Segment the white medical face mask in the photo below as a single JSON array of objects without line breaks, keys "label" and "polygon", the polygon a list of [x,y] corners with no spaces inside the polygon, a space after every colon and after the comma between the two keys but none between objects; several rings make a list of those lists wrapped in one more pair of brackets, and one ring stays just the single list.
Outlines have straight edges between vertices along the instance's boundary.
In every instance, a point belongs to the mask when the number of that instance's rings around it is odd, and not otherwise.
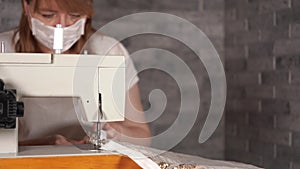
[{"label": "white medical face mask", "polygon": [[[54,37],[54,31],[55,27],[49,26],[45,24],[39,20],[35,18],[31,17],[32,31],[33,34],[38,41],[45,46],[50,49],[53,49]],[[63,27],[63,47],[62,52],[66,51],[72,47],[80,38],[84,33],[86,18],[82,18],[72,25],[67,27]]]}]

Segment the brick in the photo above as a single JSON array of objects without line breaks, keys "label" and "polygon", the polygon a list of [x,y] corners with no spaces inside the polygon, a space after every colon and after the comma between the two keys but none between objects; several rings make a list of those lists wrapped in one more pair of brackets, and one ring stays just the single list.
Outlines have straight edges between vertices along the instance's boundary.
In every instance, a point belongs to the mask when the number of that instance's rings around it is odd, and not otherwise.
[{"label": "brick", "polygon": [[[237,20],[236,12],[236,8],[227,8],[225,12],[225,21],[232,21]],[[229,24],[225,23],[225,27],[231,27]],[[226,2],[225,4],[227,4]]]},{"label": "brick", "polygon": [[295,147],[300,147],[300,132],[293,132],[292,146]]},{"label": "brick", "polygon": [[292,38],[299,38],[300,36],[300,24],[298,23],[291,23],[291,33],[290,33]]},{"label": "brick", "polygon": [[188,4],[186,1],[178,0],[163,0],[165,1],[157,0],[152,0],[153,5],[155,10],[173,10],[190,11],[197,11],[199,6],[198,1],[199,0],[189,0]]},{"label": "brick", "polygon": [[116,7],[118,3],[118,0],[102,0],[100,1],[95,1],[93,2],[95,7],[107,8],[110,7],[111,8],[112,7]]},{"label": "brick", "polygon": [[271,57],[273,53],[273,48],[274,44],[271,42],[266,42],[264,43],[261,42],[257,43],[248,45],[249,51],[249,57]]},{"label": "brick", "polygon": [[279,39],[288,39],[289,37],[289,25],[284,25],[282,26],[276,26],[269,29],[261,29],[260,32],[260,41],[263,42],[272,42],[272,43]]},{"label": "brick", "polygon": [[[201,28],[202,26],[206,26],[211,24],[215,24],[218,23],[219,25],[223,25],[224,19],[224,11],[188,11],[190,12],[174,10],[169,10],[167,13],[171,14],[184,18],[193,23],[197,26]],[[181,27],[184,25],[180,25]],[[207,24],[202,24],[205,23]]]},{"label": "brick", "polygon": [[278,114],[282,114],[286,115],[290,114],[291,109],[291,105],[289,101],[285,100],[269,99],[263,99],[261,102],[261,113],[264,114],[271,115]]},{"label": "brick", "polygon": [[293,101],[294,100],[299,100],[300,96],[300,87],[295,85],[281,85],[283,86],[278,86],[274,87],[276,88],[276,98],[281,99],[285,99]]},{"label": "brick", "polygon": [[263,165],[264,168],[269,169],[291,169],[291,162],[288,160],[281,159],[271,158],[264,158]]},{"label": "brick", "polygon": [[294,8],[300,7],[300,2],[297,0],[291,0],[291,6]]},{"label": "brick", "polygon": [[290,73],[291,74],[290,77],[291,75],[290,79],[291,77],[290,81],[292,82],[289,82],[293,85],[299,85],[300,83],[300,70],[291,70]]},{"label": "brick", "polygon": [[292,138],[292,133],[290,131],[275,129],[269,129],[261,128],[259,131],[259,140],[263,141],[267,143],[270,143],[282,145],[291,146]]},{"label": "brick", "polygon": [[299,22],[300,18],[300,10],[297,8],[287,8],[289,9],[278,10],[280,11],[276,12],[276,25],[288,25],[290,23]]},{"label": "brick", "polygon": [[236,98],[240,99],[245,98],[246,93],[244,88],[243,87],[239,87],[235,86],[236,87],[231,87],[227,88],[227,99],[238,99]]},{"label": "brick", "polygon": [[226,112],[259,112],[259,101],[254,99],[245,99],[241,100],[231,100],[231,101],[226,103]]},{"label": "brick", "polygon": [[224,29],[226,29],[226,33],[236,33],[246,31],[246,25],[244,20],[229,20],[228,22],[227,20],[225,24],[227,24],[226,28]]},{"label": "brick", "polygon": [[296,114],[291,114],[289,115],[277,115],[277,128],[281,129],[294,131],[298,132],[300,131],[299,126],[300,120],[300,116]]},{"label": "brick", "polygon": [[289,72],[287,71],[265,71],[267,72],[262,72],[261,77],[262,84],[273,85],[285,85],[289,84]]},{"label": "brick", "polygon": [[248,58],[247,66],[247,70],[252,71],[269,71],[273,70],[274,65],[273,60],[273,58],[269,57],[254,57],[252,58]]},{"label": "brick", "polygon": [[231,43],[235,45],[244,45],[258,42],[259,40],[259,36],[260,36],[258,31],[243,31],[245,32],[241,32],[238,34],[229,34],[229,33],[226,35],[232,38],[232,42]]},{"label": "brick", "polygon": [[232,137],[228,136],[226,138],[226,148],[231,149],[229,150],[241,151],[245,151],[246,153],[247,149],[247,140],[245,139],[240,138],[236,137]]},{"label": "brick", "polygon": [[206,10],[212,11],[213,10],[224,10],[225,6],[225,4],[224,0],[204,0],[203,5],[203,9]]},{"label": "brick", "polygon": [[274,151],[275,148],[274,147],[275,145],[259,141],[255,140],[250,140],[249,143],[249,152],[255,154],[260,155],[264,157],[273,157],[275,152]]},{"label": "brick", "polygon": [[243,162],[244,163],[251,164],[255,165],[259,167],[262,167],[263,161],[263,157],[252,153],[248,153],[243,151],[235,151],[228,149],[225,152],[225,154],[226,160],[233,161]]},{"label": "brick", "polygon": [[255,0],[251,0],[246,4],[244,4],[237,7],[237,19],[240,20],[252,17],[254,17],[258,14],[259,10],[259,4],[258,2],[260,1]]},{"label": "brick", "polygon": [[267,13],[269,14],[254,15],[253,17],[249,18],[248,19],[248,26],[249,30],[253,30],[266,29],[272,29],[274,25],[274,17],[273,13]]},{"label": "brick", "polygon": [[143,1],[137,0],[127,0],[126,2],[122,0],[117,0],[117,7],[121,9],[140,9],[138,10],[143,9],[151,9],[153,4],[152,5],[152,0],[141,0]]},{"label": "brick", "polygon": [[292,20],[293,16],[293,12],[292,9],[286,9],[278,11],[274,14],[276,15],[275,24],[276,25],[288,25],[291,21],[292,23],[293,18]]},{"label": "brick", "polygon": [[249,124],[251,127],[260,128],[274,128],[275,123],[274,118],[274,116],[272,115],[268,115],[261,113],[251,113],[251,115],[249,115]]},{"label": "brick", "polygon": [[225,49],[225,57],[226,55],[225,59],[233,59],[246,58],[246,51],[245,46],[241,45],[236,45],[234,46],[226,46]]},{"label": "brick", "polygon": [[247,122],[248,113],[242,112],[230,111],[226,111],[226,122],[231,123],[229,124],[245,125],[249,122]]},{"label": "brick", "polygon": [[278,146],[277,149],[277,154],[278,158],[280,158],[284,160],[288,160],[296,162],[298,162],[299,164],[300,160],[300,148],[296,147],[298,148],[286,146]]},{"label": "brick", "polygon": [[246,70],[246,60],[244,58],[241,58],[237,59],[226,59],[225,64],[225,69],[227,72],[231,72],[240,71]]},{"label": "brick", "polygon": [[290,109],[291,107],[290,113],[293,114],[300,114],[300,106],[299,101],[295,100],[297,101],[290,101]]},{"label": "brick", "polygon": [[[187,49],[183,44],[178,41],[165,36],[159,35],[147,34],[143,35],[145,34],[141,35],[139,35],[132,37],[130,37],[128,41],[129,41],[130,46],[129,50],[130,52],[134,52],[142,49],[149,48],[158,48],[168,50],[172,52],[176,52],[178,51],[177,49],[179,48],[186,51]],[[191,59],[195,59],[193,56]],[[188,49],[189,51],[191,50],[189,49]]]},{"label": "brick", "polygon": [[237,72],[233,74],[229,74],[226,76],[228,85],[237,86],[241,86],[258,85],[259,81],[259,76],[257,72]]},{"label": "brick", "polygon": [[[99,10],[95,10],[95,16],[93,17],[93,21],[96,23],[100,22],[104,24],[103,25],[114,20],[127,15],[132,14],[135,12],[142,12],[142,10],[135,10],[137,11],[125,9],[121,9],[114,7],[109,7],[105,8],[99,7]],[[94,8],[97,9],[97,7]],[[99,23],[98,25],[100,25]]]},{"label": "brick", "polygon": [[203,25],[203,22],[192,22],[195,23],[198,28],[212,41],[214,41],[214,40],[219,38],[222,39],[222,44],[223,46],[223,42],[224,36],[225,36],[223,32],[224,32],[224,26],[219,23],[212,23],[205,25]]},{"label": "brick", "polygon": [[291,165],[291,169],[300,169],[300,163],[292,162]]},{"label": "brick", "polygon": [[234,87],[230,85],[226,84],[228,85],[227,92],[227,99],[234,99],[238,98],[241,99],[245,97],[245,91],[243,87],[234,86]]},{"label": "brick", "polygon": [[245,87],[246,95],[247,98],[266,99],[269,99],[274,98],[273,87],[274,86],[260,85],[256,85],[254,86],[247,86]]},{"label": "brick", "polygon": [[275,58],[276,69],[281,70],[291,70],[296,71],[294,70],[298,71],[299,70],[300,62],[300,56],[296,55],[294,56],[280,56]]},{"label": "brick", "polygon": [[226,0],[225,2],[225,6],[226,10],[229,9],[236,8],[242,6],[246,6],[248,4],[248,0]]},{"label": "brick", "polygon": [[279,40],[275,41],[273,53],[277,56],[286,55],[298,54],[300,53],[300,49],[299,47],[300,43],[300,39],[290,39],[286,40]]},{"label": "brick", "polygon": [[259,2],[259,12],[262,13],[271,13],[271,12],[283,9],[289,8],[290,6],[290,0],[264,0]]},{"label": "brick", "polygon": [[[237,129],[237,136],[241,138],[253,139],[257,139],[259,135],[259,130],[260,129],[249,126],[239,126],[238,124]],[[251,117],[251,114],[250,115]]]}]

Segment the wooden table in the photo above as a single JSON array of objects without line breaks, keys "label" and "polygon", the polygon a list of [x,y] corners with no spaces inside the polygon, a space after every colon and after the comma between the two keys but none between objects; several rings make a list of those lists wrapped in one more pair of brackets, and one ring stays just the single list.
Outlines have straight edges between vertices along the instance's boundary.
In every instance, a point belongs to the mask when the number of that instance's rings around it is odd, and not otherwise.
[{"label": "wooden table", "polygon": [[126,156],[121,155],[116,153],[101,151],[92,151],[79,149],[78,147],[72,146],[36,146],[32,147],[20,147],[19,154],[0,154],[0,168],[19,169],[97,169],[101,168],[108,169],[140,169],[140,167],[132,160]]}]

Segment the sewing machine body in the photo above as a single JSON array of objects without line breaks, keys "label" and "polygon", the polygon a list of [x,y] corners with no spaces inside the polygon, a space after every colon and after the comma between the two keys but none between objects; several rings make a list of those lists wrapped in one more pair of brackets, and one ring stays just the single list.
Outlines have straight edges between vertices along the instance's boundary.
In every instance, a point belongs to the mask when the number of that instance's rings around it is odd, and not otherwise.
[{"label": "sewing machine body", "polygon": [[[56,54],[10,53],[0,53],[0,77],[5,83],[7,88],[12,88],[17,90],[17,98],[20,99],[23,97],[77,97],[81,99],[82,103],[82,107],[88,122],[97,122],[99,118],[99,100],[102,100],[102,104],[103,116],[102,121],[120,121],[124,120],[125,99],[125,60],[124,56],[110,56],[88,55]],[[0,153],[16,153],[18,142],[18,131],[16,126],[16,129],[0,129]],[[99,98],[101,93],[102,99]]]}]

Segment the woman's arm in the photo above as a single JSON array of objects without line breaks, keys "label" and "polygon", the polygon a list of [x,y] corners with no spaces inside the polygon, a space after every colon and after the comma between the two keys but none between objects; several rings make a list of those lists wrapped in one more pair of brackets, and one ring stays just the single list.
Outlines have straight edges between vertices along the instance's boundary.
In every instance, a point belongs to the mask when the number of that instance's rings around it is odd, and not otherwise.
[{"label": "woman's arm", "polygon": [[125,116],[125,120],[120,122],[110,122],[105,124],[103,128],[103,129],[107,131],[107,135],[109,139],[110,138],[114,140],[128,142],[136,144],[138,144],[146,146],[150,145],[151,141],[151,133],[148,125],[146,122],[141,102],[139,88],[137,82],[136,84],[132,86],[130,90],[128,92],[126,97]]},{"label": "woman's arm", "polygon": [[61,136],[63,135],[55,134],[57,135],[53,135],[40,138],[33,139],[29,140],[19,141],[19,146],[30,146],[47,145],[65,145],[80,144],[84,144],[85,142],[85,140],[84,139],[80,141],[71,140],[66,138],[67,137]]}]

